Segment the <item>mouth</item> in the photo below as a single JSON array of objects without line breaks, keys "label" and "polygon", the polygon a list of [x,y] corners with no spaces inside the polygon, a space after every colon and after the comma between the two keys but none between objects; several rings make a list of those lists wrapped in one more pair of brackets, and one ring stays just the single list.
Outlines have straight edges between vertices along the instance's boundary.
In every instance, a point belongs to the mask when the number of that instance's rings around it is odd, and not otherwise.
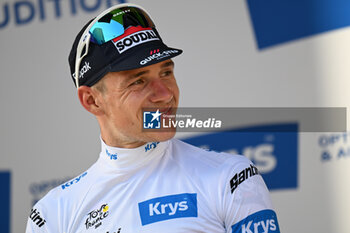
[{"label": "mouth", "polygon": [[174,113],[174,108],[170,106],[169,107],[161,108],[159,110],[162,114],[162,115],[166,116],[173,115]]}]

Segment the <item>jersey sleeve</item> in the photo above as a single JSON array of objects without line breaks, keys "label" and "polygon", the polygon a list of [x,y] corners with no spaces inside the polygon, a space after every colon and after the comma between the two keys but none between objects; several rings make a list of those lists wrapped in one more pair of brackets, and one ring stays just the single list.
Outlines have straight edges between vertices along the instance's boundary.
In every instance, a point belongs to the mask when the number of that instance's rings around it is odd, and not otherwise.
[{"label": "jersey sleeve", "polygon": [[271,203],[269,192],[257,168],[248,159],[244,157],[237,163],[232,166],[229,172],[227,172],[225,186],[223,192],[222,206],[225,229],[227,233],[278,233],[280,232],[276,214]]},{"label": "jersey sleeve", "polygon": [[60,232],[58,224],[59,223],[58,219],[58,215],[59,209],[58,211],[57,206],[50,204],[48,198],[44,198],[34,205],[29,214],[26,227],[26,233],[51,233]]}]

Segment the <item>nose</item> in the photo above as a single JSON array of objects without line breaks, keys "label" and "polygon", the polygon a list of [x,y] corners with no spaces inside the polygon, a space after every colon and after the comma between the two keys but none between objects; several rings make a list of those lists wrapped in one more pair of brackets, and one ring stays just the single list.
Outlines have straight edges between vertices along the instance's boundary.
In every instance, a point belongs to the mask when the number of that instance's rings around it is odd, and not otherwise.
[{"label": "nose", "polygon": [[158,102],[163,102],[167,103],[170,102],[173,97],[173,93],[172,92],[166,84],[161,81],[163,80],[155,80],[151,83],[152,93],[150,97],[150,101],[155,103]]}]

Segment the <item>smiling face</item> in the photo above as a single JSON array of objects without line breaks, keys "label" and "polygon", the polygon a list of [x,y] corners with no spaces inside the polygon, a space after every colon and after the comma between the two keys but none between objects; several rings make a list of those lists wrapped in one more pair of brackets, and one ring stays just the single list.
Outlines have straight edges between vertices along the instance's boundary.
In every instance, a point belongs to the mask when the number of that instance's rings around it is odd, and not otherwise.
[{"label": "smiling face", "polygon": [[178,106],[179,95],[179,91],[174,74],[174,64],[170,59],[156,64],[141,68],[132,70],[108,73],[97,85],[103,85],[103,91],[97,91],[98,88],[80,87],[78,91],[79,97],[82,104],[86,109],[96,115],[100,125],[101,131],[101,136],[107,145],[119,147],[132,148],[140,146],[148,142],[168,140],[175,135],[175,130],[168,130],[164,132],[155,131],[151,132],[142,131],[142,123],[143,125],[142,112],[143,108],[149,108],[160,109],[161,112],[170,112]]}]

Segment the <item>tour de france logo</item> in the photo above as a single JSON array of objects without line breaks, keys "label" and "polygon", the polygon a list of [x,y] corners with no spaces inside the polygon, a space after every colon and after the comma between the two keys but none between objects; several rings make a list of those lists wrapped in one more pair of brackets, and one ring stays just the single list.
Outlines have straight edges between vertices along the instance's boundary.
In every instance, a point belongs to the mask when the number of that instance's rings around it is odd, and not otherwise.
[{"label": "tour de france logo", "polygon": [[90,229],[88,228],[94,227],[95,229],[102,225],[103,220],[109,215],[109,208],[108,204],[103,204],[101,207],[88,213],[88,217],[85,222],[86,229]]}]

